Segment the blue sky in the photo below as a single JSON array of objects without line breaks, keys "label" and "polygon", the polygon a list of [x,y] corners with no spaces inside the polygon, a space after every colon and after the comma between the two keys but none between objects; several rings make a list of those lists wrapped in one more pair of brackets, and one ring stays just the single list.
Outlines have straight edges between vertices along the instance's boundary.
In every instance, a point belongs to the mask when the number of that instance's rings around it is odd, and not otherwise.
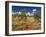
[{"label": "blue sky", "polygon": [[21,12],[19,11],[26,9],[24,10],[31,13],[34,12],[41,12],[41,7],[34,7],[22,6],[12,6],[12,12]]}]

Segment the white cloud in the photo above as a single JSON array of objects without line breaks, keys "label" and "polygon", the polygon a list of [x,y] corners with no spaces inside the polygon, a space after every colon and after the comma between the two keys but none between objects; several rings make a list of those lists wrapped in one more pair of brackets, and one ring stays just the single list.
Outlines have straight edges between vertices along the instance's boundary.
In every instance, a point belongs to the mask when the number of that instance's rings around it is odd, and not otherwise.
[{"label": "white cloud", "polygon": [[18,12],[12,12],[12,15],[14,15],[18,14]]},{"label": "white cloud", "polygon": [[26,15],[30,15],[29,11],[27,14],[26,12]]},{"label": "white cloud", "polygon": [[21,14],[21,12],[18,13]]},{"label": "white cloud", "polygon": [[33,13],[34,12],[38,9],[33,9]]},{"label": "white cloud", "polygon": [[13,12],[11,13],[14,15],[17,13]]},{"label": "white cloud", "polygon": [[31,16],[34,14],[29,12],[27,13],[25,14]]},{"label": "white cloud", "polygon": [[30,15],[30,12],[28,12],[28,15]]}]

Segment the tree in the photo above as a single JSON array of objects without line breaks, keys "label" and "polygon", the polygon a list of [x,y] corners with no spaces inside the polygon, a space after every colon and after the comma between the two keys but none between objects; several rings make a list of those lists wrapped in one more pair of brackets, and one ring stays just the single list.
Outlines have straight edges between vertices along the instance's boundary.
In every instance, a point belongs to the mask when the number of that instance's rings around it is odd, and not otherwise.
[{"label": "tree", "polygon": [[25,9],[21,11],[21,19],[25,19],[23,20],[26,21],[27,17],[26,15],[27,11]]},{"label": "tree", "polygon": [[34,14],[35,21],[36,20],[39,22],[41,22],[41,13],[39,12],[35,13]]}]

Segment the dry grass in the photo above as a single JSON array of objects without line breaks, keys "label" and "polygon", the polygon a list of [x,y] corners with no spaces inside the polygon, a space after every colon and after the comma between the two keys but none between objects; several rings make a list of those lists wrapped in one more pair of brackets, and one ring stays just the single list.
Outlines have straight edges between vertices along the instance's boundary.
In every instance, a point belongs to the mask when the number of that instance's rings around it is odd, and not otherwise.
[{"label": "dry grass", "polygon": [[[12,17],[12,31],[21,30],[37,30],[41,29],[41,24],[37,23],[37,21],[35,21],[34,17],[27,17],[26,23],[23,19],[21,21],[20,19],[13,16]],[[23,23],[24,23],[24,24],[23,25]]]}]

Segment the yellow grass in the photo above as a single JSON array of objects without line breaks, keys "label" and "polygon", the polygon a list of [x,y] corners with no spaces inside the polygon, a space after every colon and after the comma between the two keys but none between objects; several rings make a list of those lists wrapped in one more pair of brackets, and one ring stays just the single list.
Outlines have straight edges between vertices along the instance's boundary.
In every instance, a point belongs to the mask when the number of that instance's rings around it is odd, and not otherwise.
[{"label": "yellow grass", "polygon": [[[27,17],[26,22],[22,19],[23,20],[19,21],[19,18],[12,16],[12,31],[21,30],[35,30],[41,29],[41,24],[37,23],[37,20],[36,22],[33,16],[31,17]],[[28,29],[29,28],[26,29],[26,27],[27,27],[30,26],[30,28]]]}]

